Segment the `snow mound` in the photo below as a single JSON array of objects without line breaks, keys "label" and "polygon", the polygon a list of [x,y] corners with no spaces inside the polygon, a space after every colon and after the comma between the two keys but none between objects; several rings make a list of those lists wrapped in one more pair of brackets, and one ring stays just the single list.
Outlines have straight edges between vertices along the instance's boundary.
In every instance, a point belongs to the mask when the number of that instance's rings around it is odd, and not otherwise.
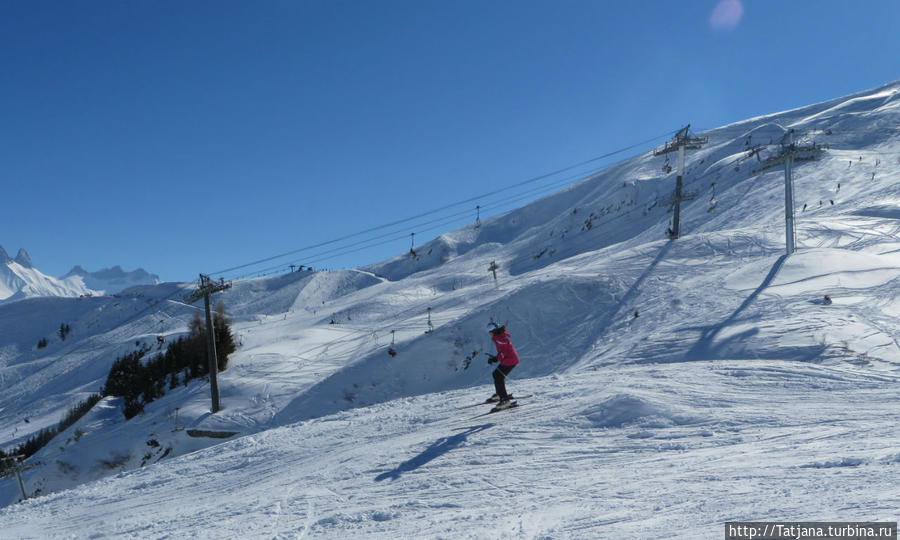
[{"label": "snow mound", "polygon": [[695,419],[679,413],[667,406],[656,404],[638,396],[627,394],[618,394],[602,402],[584,409],[581,413],[590,426],[598,428],[620,428],[632,425],[636,425],[646,428],[659,428],[696,423]]},{"label": "snow mound", "polygon": [[849,467],[856,467],[865,463],[865,460],[858,458],[844,457],[837,460],[833,460],[822,462],[815,462],[799,466],[803,468],[826,469],[830,468]]},{"label": "snow mound", "polygon": [[896,454],[891,454],[883,457],[878,460],[879,463],[889,465],[896,464],[900,464],[900,453],[894,453]]}]

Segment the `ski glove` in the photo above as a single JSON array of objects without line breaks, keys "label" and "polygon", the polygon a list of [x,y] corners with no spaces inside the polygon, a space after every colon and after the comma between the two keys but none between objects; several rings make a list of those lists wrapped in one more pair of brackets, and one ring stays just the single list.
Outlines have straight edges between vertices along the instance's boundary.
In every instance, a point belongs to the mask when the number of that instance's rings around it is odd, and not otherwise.
[{"label": "ski glove", "polygon": [[497,356],[493,355],[488,355],[488,364],[492,364],[498,362],[498,360]]}]

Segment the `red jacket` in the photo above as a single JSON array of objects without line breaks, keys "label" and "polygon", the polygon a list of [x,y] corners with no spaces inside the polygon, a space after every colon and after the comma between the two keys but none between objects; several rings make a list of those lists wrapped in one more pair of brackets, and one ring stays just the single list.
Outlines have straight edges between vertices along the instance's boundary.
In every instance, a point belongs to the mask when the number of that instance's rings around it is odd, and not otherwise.
[{"label": "red jacket", "polygon": [[510,340],[511,335],[507,332],[500,334],[492,334],[491,338],[494,342],[498,352],[497,357],[501,366],[513,366],[519,364],[519,359],[516,351]]}]

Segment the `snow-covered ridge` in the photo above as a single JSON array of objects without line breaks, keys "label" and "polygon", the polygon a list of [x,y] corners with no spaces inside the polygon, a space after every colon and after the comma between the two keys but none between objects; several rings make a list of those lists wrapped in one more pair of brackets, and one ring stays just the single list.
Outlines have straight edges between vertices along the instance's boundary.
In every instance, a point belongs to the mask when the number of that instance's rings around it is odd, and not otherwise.
[{"label": "snow-covered ridge", "polygon": [[66,297],[77,297],[117,293],[134,286],[160,283],[159,277],[140,269],[128,273],[118,266],[94,272],[88,272],[76,265],[71,271],[61,278],[52,277],[35,268],[29,255],[24,249],[20,249],[14,259],[9,257],[6,251],[0,245],[0,302],[47,296]]},{"label": "snow-covered ridge", "polygon": [[161,282],[159,276],[149,273],[141,268],[126,273],[119,265],[111,268],[106,268],[93,272],[89,272],[77,265],[60,279],[66,279],[79,276],[86,287],[104,294],[113,294],[138,285],[153,285]]},{"label": "snow-covered ridge", "polygon": [[[239,348],[219,378],[223,410],[209,415],[209,385],[199,379],[148,405],[144,414],[125,423],[115,399],[106,399],[29,461],[25,484],[47,496],[0,510],[5,532],[25,538],[91,535],[208,535],[213,514],[217,537],[359,537],[710,538],[720,536],[723,521],[833,519],[893,521],[900,502],[894,481],[900,461],[895,423],[900,364],[896,201],[900,201],[899,83],[873,90],[710,130],[708,145],[687,155],[681,239],[666,240],[675,174],[649,152],[632,157],[523,208],[447,233],[407,253],[359,271],[301,273],[239,281],[218,296],[233,315]],[[193,284],[159,284],[132,289],[118,298],[40,298],[0,304],[0,372],[0,437],[5,449],[59,419],[65,408],[100,386],[115,355],[182,334],[195,310],[177,302]],[[517,410],[479,419],[450,407],[478,402],[491,393],[487,322],[507,322],[523,363],[509,376],[512,392],[535,394]],[[794,193],[798,252],[784,257],[783,170],[759,168],[788,128],[799,137],[826,147],[819,160],[794,164]],[[16,501],[19,487],[10,479],[0,481],[0,505]],[[51,338],[61,322],[73,328],[66,341]],[[228,442],[188,435],[237,432]],[[207,504],[195,493],[221,493]],[[37,339],[50,336],[50,344],[38,350]],[[496,282],[487,268],[499,264]]]}]

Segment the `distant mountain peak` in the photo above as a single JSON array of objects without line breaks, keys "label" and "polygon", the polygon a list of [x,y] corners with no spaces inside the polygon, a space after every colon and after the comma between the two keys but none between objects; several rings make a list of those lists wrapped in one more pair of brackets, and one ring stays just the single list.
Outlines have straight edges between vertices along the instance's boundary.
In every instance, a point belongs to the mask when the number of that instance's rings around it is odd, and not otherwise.
[{"label": "distant mountain peak", "polygon": [[75,265],[64,277],[68,277],[74,275],[83,276],[88,274],[88,273],[84,268],[79,265]]},{"label": "distant mountain peak", "polygon": [[81,277],[85,285],[91,289],[109,292],[116,292],[135,285],[156,284],[161,282],[159,276],[149,273],[141,268],[129,272],[124,270],[118,265],[93,272],[86,271],[81,265],[76,265],[61,279],[65,279],[75,276]]},{"label": "distant mountain peak", "polygon": [[7,252],[0,246],[0,303],[25,298],[46,296],[55,297],[77,297],[85,295],[114,294],[128,288],[140,285],[153,285],[161,282],[158,276],[139,269],[130,272],[124,271],[119,265],[90,273],[80,266],[76,266],[66,275],[60,278],[50,276],[43,273],[33,265],[31,258],[25,249],[19,249],[15,258],[10,258]]},{"label": "distant mountain peak", "polygon": [[27,252],[22,248],[20,248],[14,261],[26,268],[32,268],[33,266],[31,259]]},{"label": "distant mountain peak", "polygon": [[24,248],[20,248],[15,258],[10,258],[8,254],[2,246],[0,246],[0,264],[8,264],[11,262],[15,262],[25,268],[32,268],[33,264],[30,257]]}]

